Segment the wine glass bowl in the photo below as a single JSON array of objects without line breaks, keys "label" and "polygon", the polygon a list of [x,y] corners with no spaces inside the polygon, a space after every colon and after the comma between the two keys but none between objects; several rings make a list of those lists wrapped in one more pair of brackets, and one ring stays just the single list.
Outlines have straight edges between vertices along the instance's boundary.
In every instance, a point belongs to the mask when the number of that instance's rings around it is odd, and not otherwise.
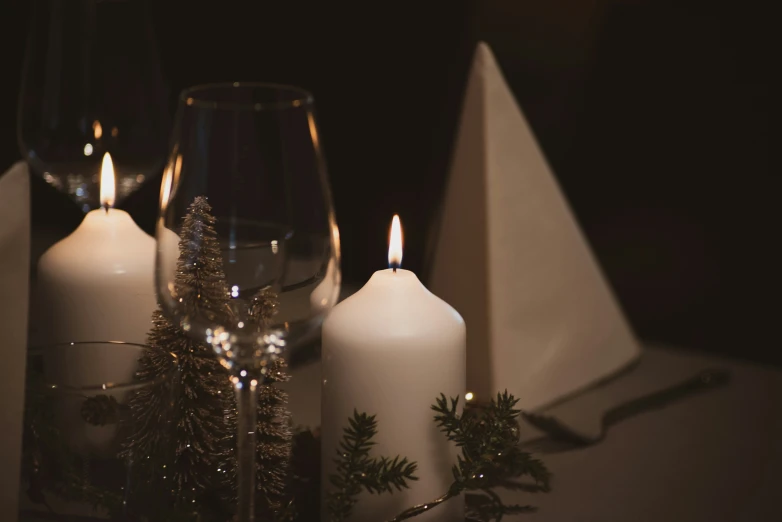
[{"label": "wine glass bowl", "polygon": [[[225,332],[239,345],[263,342],[264,336],[238,326],[241,316],[231,325],[181,307],[174,287],[183,219],[196,197],[205,197],[215,220],[215,236],[220,248],[225,281],[231,300],[249,301],[258,291],[268,287],[276,293],[280,302],[274,327],[282,328],[286,337],[302,338],[315,329],[329,308],[334,305],[339,288],[339,238],[314,117],[312,96],[299,88],[272,84],[246,84],[232,83],[194,87],[181,93],[171,153],[161,189],[161,209],[157,230],[158,247],[157,284],[162,307],[187,328],[191,335],[205,339],[216,331]],[[311,298],[316,289],[321,296],[316,305]]]},{"label": "wine glass bowl", "polygon": [[99,2],[92,0],[33,0],[32,19],[24,62],[20,92],[17,134],[21,153],[33,172],[55,188],[65,193],[86,212],[99,206],[98,189],[102,156],[108,151],[114,160],[118,203],[162,171],[170,129],[167,91],[145,2],[126,0]]},{"label": "wine glass bowl", "polygon": [[336,301],[340,283],[339,237],[315,119],[312,95],[299,88],[273,84],[231,83],[199,86],[184,90],[180,97],[169,159],[164,171],[156,233],[157,243],[156,284],[162,311],[193,338],[208,344],[232,375],[238,406],[239,521],[252,521],[255,389],[263,380],[265,364],[279,356],[289,357],[315,330]]}]

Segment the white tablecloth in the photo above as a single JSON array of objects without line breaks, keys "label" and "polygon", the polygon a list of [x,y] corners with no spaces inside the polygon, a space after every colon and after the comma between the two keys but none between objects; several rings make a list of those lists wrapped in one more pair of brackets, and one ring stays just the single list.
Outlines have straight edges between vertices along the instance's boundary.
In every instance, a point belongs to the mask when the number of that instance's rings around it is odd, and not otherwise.
[{"label": "white tablecloth", "polygon": [[[782,522],[782,503],[778,498],[782,491],[782,371],[678,350],[647,348],[639,364],[633,369],[600,387],[550,409],[547,413],[565,418],[599,418],[603,409],[666,387],[706,369],[725,369],[731,372],[731,382],[726,386],[685,398],[664,408],[639,414],[612,427],[603,441],[592,446],[566,451],[541,441],[541,433],[529,426],[523,426],[523,443],[545,461],[554,474],[553,491],[547,494],[512,493],[504,496],[510,501],[538,506],[539,512],[509,520],[536,522]],[[320,366],[316,363],[294,370],[294,379],[290,384],[290,405],[297,423],[314,426],[319,424]]]}]

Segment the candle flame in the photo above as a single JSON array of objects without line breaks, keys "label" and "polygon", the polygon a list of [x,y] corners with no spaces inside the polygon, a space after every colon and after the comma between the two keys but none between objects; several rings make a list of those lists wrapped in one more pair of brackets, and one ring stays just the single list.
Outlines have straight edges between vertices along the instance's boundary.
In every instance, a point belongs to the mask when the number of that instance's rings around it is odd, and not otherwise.
[{"label": "candle flame", "polygon": [[106,152],[103,157],[101,170],[100,191],[100,203],[104,208],[113,207],[115,202],[115,172],[110,154]]},{"label": "candle flame", "polygon": [[403,240],[400,220],[398,215],[394,215],[392,221],[389,240],[389,245],[388,258],[389,266],[395,269],[401,266],[403,254]]}]

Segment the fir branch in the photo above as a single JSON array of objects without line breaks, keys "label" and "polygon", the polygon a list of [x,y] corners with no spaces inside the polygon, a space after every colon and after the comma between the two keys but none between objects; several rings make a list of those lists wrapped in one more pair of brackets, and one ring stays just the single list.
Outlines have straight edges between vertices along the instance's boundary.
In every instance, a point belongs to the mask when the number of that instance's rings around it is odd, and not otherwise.
[{"label": "fir branch", "polygon": [[[519,448],[519,431],[517,419],[520,413],[515,407],[518,401],[506,391],[496,396],[487,407],[481,409],[473,408],[460,415],[458,409],[458,398],[447,399],[445,395],[440,396],[432,407],[435,412],[434,420],[445,436],[462,450],[453,469],[454,481],[444,495],[430,502],[409,508],[393,518],[390,522],[399,522],[421,514],[464,492],[470,492],[467,496],[468,519],[484,522],[501,521],[506,516],[533,512],[536,508],[525,505],[505,505],[494,490],[501,488],[534,492],[549,492],[551,475],[544,464]],[[533,480],[532,484],[517,482],[525,477]]]},{"label": "fir branch", "polygon": [[363,487],[370,493],[379,494],[385,492],[393,493],[394,487],[398,492],[408,487],[407,480],[417,480],[415,473],[418,465],[414,462],[409,462],[407,458],[401,458],[397,456],[392,459],[385,457],[381,457],[372,461],[368,464],[362,482]]},{"label": "fir branch", "polygon": [[[432,406],[434,421],[449,441],[462,449],[452,469],[454,480],[446,493],[431,501],[408,508],[388,522],[400,522],[422,514],[463,493],[467,493],[467,520],[478,522],[500,522],[505,516],[535,512],[535,507],[516,504],[506,505],[495,491],[500,488],[533,492],[544,492],[550,489],[550,473],[543,463],[520,449],[517,400],[506,391],[499,394],[484,408],[470,408],[462,415],[459,411],[459,400],[441,394]],[[330,522],[341,522],[350,516],[362,490],[377,494],[408,488],[408,480],[418,480],[414,475],[416,463],[401,457],[390,458],[373,458],[369,456],[377,430],[376,417],[354,411],[336,453],[337,472],[328,478],[336,490],[327,494],[326,506]],[[519,482],[523,478],[531,479],[532,483]]]},{"label": "fir branch", "polygon": [[343,438],[340,442],[335,461],[337,465],[337,473],[330,475],[329,480],[336,490],[327,494],[326,503],[329,516],[329,522],[341,522],[349,517],[357,501],[357,497],[362,490],[359,478],[365,468],[368,458],[369,451],[373,444],[371,440],[377,432],[377,424],[374,416],[369,416],[365,413],[360,414],[354,409],[354,415],[349,420],[349,426],[345,428]]},{"label": "fir branch", "polygon": [[349,425],[344,430],[343,437],[336,452],[337,456],[334,461],[337,465],[337,471],[328,478],[335,489],[327,494],[326,503],[329,518],[328,522],[342,522],[350,516],[362,490],[372,493],[391,492],[409,487],[408,482],[417,480],[415,473],[417,466],[415,462],[410,462],[405,458],[396,457],[392,459],[387,457],[373,458],[368,455],[374,444],[372,440],[377,433],[377,417],[354,411],[353,417],[348,419]]},{"label": "fir branch", "polygon": [[463,445],[467,442],[461,429],[461,422],[457,411],[458,403],[458,398],[452,398],[450,402],[450,408],[448,400],[443,393],[436,400],[436,404],[431,407],[438,414],[434,416],[435,422],[440,429],[448,438],[459,446]]}]

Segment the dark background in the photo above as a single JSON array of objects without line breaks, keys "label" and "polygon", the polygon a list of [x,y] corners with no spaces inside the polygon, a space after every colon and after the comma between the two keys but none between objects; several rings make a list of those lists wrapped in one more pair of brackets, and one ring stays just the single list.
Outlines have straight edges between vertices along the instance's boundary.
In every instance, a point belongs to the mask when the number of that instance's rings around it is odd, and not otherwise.
[{"label": "dark background", "polygon": [[[204,82],[251,80],[298,84],[315,94],[342,238],[344,279],[360,283],[385,264],[387,229],[391,214],[400,212],[406,228],[405,266],[422,273],[426,236],[442,190],[471,54],[478,39],[490,43],[603,267],[640,337],[780,365],[778,269],[780,174],[771,99],[780,92],[772,80],[780,75],[778,29],[769,2],[713,2],[682,0],[550,0],[526,3],[519,0],[445,1],[341,4],[334,2],[212,2],[208,9],[180,0],[150,2],[149,11],[173,98],[181,88]],[[0,12],[3,28],[0,34],[0,164],[4,169],[19,157],[15,134],[18,87],[30,6],[26,0],[4,0]],[[76,226],[82,214],[63,196],[35,178],[33,193],[33,220],[36,230],[55,223],[65,231]],[[149,226],[155,213],[158,187],[150,183],[124,205],[143,226]]]}]

